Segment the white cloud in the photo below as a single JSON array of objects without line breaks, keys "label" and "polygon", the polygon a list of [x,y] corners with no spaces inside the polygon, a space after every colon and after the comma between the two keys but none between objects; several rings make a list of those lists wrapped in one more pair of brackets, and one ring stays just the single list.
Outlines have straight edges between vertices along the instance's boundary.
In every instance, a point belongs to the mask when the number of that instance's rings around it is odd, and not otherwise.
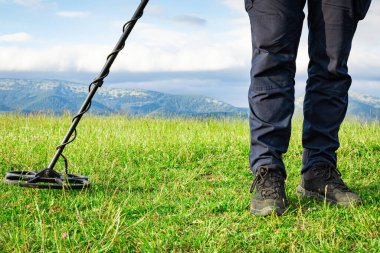
[{"label": "white cloud", "polygon": [[25,42],[31,39],[31,35],[27,33],[23,32],[19,32],[19,33],[8,34],[0,35],[0,42]]},{"label": "white cloud", "polygon": [[85,17],[89,15],[89,12],[79,11],[59,11],[61,12],[57,12],[56,15],[62,17],[72,18],[76,18]]},{"label": "white cloud", "polygon": [[13,3],[18,5],[30,8],[56,8],[57,6],[57,4],[53,2],[46,0],[11,0]]},{"label": "white cloud", "polygon": [[[194,31],[178,31],[161,27],[155,24],[138,23],[138,29],[133,31],[133,38],[127,44],[125,50],[121,52],[112,70],[121,72],[128,71],[163,72],[190,71],[217,71],[229,69],[241,69],[248,70],[250,66],[251,50],[249,17],[245,14],[234,20],[229,20],[229,30],[217,33],[206,29]],[[0,46],[0,53],[2,60],[0,64],[0,71],[74,71],[79,72],[83,71],[98,72],[103,65],[107,55],[112,49],[114,44],[103,45],[79,43],[75,44],[59,44],[55,46],[45,45],[41,48],[13,47]],[[367,19],[359,24],[349,64],[351,72],[354,77],[379,78],[380,62],[377,58],[380,47],[380,34],[372,32],[378,27],[379,16],[375,15],[379,5],[374,5]],[[307,28],[304,27],[302,40],[299,51],[297,63],[297,74],[303,78],[307,75],[308,54],[307,49]],[[0,41],[28,41],[28,34],[14,36],[2,35]],[[235,0],[225,0],[225,3],[236,4]],[[118,38],[114,38],[115,44]]]},{"label": "white cloud", "polygon": [[[139,31],[134,34],[135,39],[127,44],[126,48],[119,56],[113,69],[115,71],[196,71],[219,70],[239,67],[247,65],[249,59],[248,52],[250,51],[249,44],[249,40],[244,43],[241,42],[242,38],[237,34],[229,39],[225,39],[225,34],[220,34],[212,35],[206,31],[187,33],[183,33],[171,30],[162,29],[152,25],[140,24]],[[106,56],[112,49],[114,45],[98,45],[76,44],[69,46],[53,46],[36,49],[35,48],[15,47],[0,47],[0,55],[2,55],[2,60],[0,63],[0,70],[5,71],[91,71],[98,72],[105,60]]]},{"label": "white cloud", "polygon": [[145,12],[148,14],[152,14],[155,15],[163,13],[164,11],[163,7],[159,5],[155,5],[151,4],[152,5],[148,5]]},{"label": "white cloud", "polygon": [[180,15],[176,16],[173,18],[174,22],[187,25],[196,26],[204,26],[207,24],[207,20],[202,18],[195,15],[183,14],[184,15]]},{"label": "white cloud", "polygon": [[42,1],[40,0],[13,0],[14,3],[20,5],[29,7],[38,6],[42,4]]},{"label": "white cloud", "polygon": [[[44,72],[55,71],[86,71],[93,70],[101,65],[95,66],[94,61],[99,63],[100,59],[97,58],[98,54],[93,55],[90,51],[93,50],[96,52],[106,52],[102,46],[90,45],[77,46],[75,45],[71,47],[63,46],[55,46],[36,49],[34,48],[23,48],[14,46],[6,47],[0,47],[0,53],[2,56],[2,61],[0,61],[0,69],[4,71],[16,72],[17,71],[40,71]],[[86,61],[86,68],[82,68],[83,61]]]},{"label": "white cloud", "polygon": [[[237,28],[221,33],[210,33],[206,30],[185,33],[161,28],[155,25],[141,23],[138,30],[134,31],[133,39],[127,43],[125,50],[121,52],[112,71],[174,72],[179,71],[215,71],[229,69],[249,69],[250,65],[251,49],[249,24],[246,17],[233,21]],[[64,44],[66,45],[48,46],[42,48],[10,47],[0,47],[0,54],[2,58],[0,65],[0,71],[74,71],[79,72],[83,71],[98,72],[103,65],[106,57],[113,48],[113,44],[106,45],[92,44]],[[376,34],[370,32],[374,37],[371,41],[358,38],[355,42],[350,61],[351,72],[355,75],[371,78],[377,78],[380,67],[380,62],[377,58],[380,48],[379,43],[373,43],[380,40]],[[297,65],[299,75],[306,76],[308,59],[307,48],[307,32],[303,37],[303,42],[300,47]],[[28,34],[14,36],[2,35],[0,41],[6,41],[28,39]],[[369,28],[363,25],[363,29],[358,31],[358,37]]]},{"label": "white cloud", "polygon": [[243,13],[245,9],[244,5],[244,1],[242,0],[223,0],[223,3],[228,7],[233,10],[239,11]]}]

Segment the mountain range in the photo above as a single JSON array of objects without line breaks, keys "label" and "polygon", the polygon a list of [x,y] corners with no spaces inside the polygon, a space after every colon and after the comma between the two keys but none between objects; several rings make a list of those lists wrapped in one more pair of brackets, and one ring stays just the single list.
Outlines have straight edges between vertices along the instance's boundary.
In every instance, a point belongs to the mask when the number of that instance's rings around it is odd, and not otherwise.
[{"label": "mountain range", "polygon": [[[380,98],[375,97],[367,95],[356,93],[351,92],[349,95],[349,102],[347,112],[347,117],[352,117],[359,118],[365,120],[371,120],[373,119],[380,120]],[[302,108],[304,97],[298,97],[295,102],[295,114],[302,114]]]},{"label": "mountain range", "polygon": [[[98,91],[94,98],[90,112],[93,114],[103,115],[116,114],[127,114],[133,116],[140,116],[144,115],[155,116],[193,116],[198,117],[217,116],[236,116],[246,118],[248,117],[248,109],[235,107],[227,103],[210,97],[194,95],[173,95],[153,91],[138,89],[118,89],[105,87],[101,87]],[[60,115],[67,111],[74,113],[78,111],[88,93],[88,86],[81,84],[60,80],[5,79],[0,79],[0,112],[37,113],[48,113]],[[350,93],[348,110],[347,115],[366,119],[380,119],[380,98],[354,93]],[[295,103],[296,109],[296,114],[302,114],[303,96],[296,99]]]},{"label": "mountain range", "polygon": [[[105,115],[114,114],[126,114],[136,116],[142,115],[177,116],[195,116],[199,117],[214,116],[233,116],[246,117],[248,110],[244,108],[238,108],[224,102],[209,97],[193,95],[173,95],[153,91],[138,89],[118,89],[101,87],[95,95],[92,104],[90,112],[93,114]],[[0,111],[5,112],[33,113],[37,112],[46,113],[52,113],[56,115],[60,115],[66,111],[76,113],[79,109],[88,93],[88,86],[61,80],[41,80],[19,79],[0,79]]]}]

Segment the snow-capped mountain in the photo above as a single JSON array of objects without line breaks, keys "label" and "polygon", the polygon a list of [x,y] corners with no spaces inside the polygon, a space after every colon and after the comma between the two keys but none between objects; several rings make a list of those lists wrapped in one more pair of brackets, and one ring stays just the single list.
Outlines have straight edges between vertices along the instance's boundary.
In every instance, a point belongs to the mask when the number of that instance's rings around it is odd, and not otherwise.
[{"label": "snow-capped mountain", "polygon": [[[380,120],[380,98],[362,94],[351,92],[349,95],[349,101],[347,113],[347,117],[356,117],[364,119],[375,119]],[[303,105],[304,97],[300,97],[295,100],[296,114],[302,114],[302,109]]]},{"label": "snow-capped mountain", "polygon": [[[134,115],[191,116],[222,116],[237,115],[246,117],[248,110],[243,108],[237,108],[224,102],[211,98],[202,96],[172,95],[152,91],[137,89],[114,89],[101,86],[94,98],[91,109],[91,113],[105,115],[115,113]],[[0,79],[0,111],[7,112],[14,111],[24,113],[40,112],[47,113],[61,114],[65,111],[69,111],[73,113],[77,112],[88,93],[88,86],[60,80],[40,80],[18,79]]]},{"label": "snow-capped mountain", "polygon": [[[90,112],[94,114],[106,115],[115,113],[133,115],[187,116],[239,116],[247,118],[248,113],[248,109],[244,108],[238,108],[219,100],[204,96],[172,95],[153,91],[138,89],[114,89],[103,86],[98,91],[94,98]],[[36,112],[47,113],[51,113],[59,115],[66,111],[76,113],[79,109],[88,93],[88,86],[83,84],[79,84],[61,80],[41,80],[19,79],[0,79],[0,112],[9,112],[32,113]],[[380,119],[380,98],[370,96],[356,93],[350,93],[348,110],[347,115],[366,119]],[[298,97],[295,102],[296,108],[296,114],[302,114],[303,97]]]}]

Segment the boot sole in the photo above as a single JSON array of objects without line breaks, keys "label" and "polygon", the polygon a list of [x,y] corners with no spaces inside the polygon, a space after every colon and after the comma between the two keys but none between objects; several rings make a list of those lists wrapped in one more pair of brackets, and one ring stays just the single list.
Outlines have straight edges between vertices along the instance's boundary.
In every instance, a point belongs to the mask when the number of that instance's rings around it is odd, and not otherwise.
[{"label": "boot sole", "polygon": [[344,206],[350,206],[354,205],[355,206],[360,204],[362,202],[358,201],[342,202],[340,202],[326,197],[326,196],[316,192],[306,190],[301,186],[299,185],[297,188],[297,195],[301,196],[299,197],[311,198],[328,202],[330,203],[339,205]]}]

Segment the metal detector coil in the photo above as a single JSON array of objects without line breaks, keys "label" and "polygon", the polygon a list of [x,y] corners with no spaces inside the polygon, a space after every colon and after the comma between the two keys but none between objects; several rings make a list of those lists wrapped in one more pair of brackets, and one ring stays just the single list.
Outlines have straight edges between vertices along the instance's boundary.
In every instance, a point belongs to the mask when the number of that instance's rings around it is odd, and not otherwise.
[{"label": "metal detector coil", "polygon": [[62,175],[54,171],[55,170],[46,169],[40,172],[28,171],[19,171],[7,172],[4,180],[10,184],[16,185],[24,187],[34,188],[49,189],[83,189],[89,187],[90,183],[87,176],[76,175],[72,174],[66,174]]},{"label": "metal detector coil", "polygon": [[[38,172],[32,171],[17,171],[7,172],[4,181],[9,184],[16,185],[23,187],[50,189],[82,189],[87,188],[91,185],[87,176],[76,175],[68,173],[68,163],[66,158],[63,154],[63,151],[67,145],[74,141],[77,135],[76,128],[84,114],[90,109],[92,100],[98,88],[102,86],[105,78],[108,76],[111,67],[118,54],[124,47],[126,41],[138,20],[143,16],[143,12],[149,1],[150,0],[142,0],[135,12],[131,20],[124,24],[123,29],[123,33],[112,52],[108,56],[105,64],[99,75],[95,79],[89,86],[89,93],[77,115],[73,117],[71,126],[60,145],[56,148],[56,152],[48,167]],[[54,168],[59,158],[63,158],[65,166],[65,172],[61,174],[55,171]]]}]

